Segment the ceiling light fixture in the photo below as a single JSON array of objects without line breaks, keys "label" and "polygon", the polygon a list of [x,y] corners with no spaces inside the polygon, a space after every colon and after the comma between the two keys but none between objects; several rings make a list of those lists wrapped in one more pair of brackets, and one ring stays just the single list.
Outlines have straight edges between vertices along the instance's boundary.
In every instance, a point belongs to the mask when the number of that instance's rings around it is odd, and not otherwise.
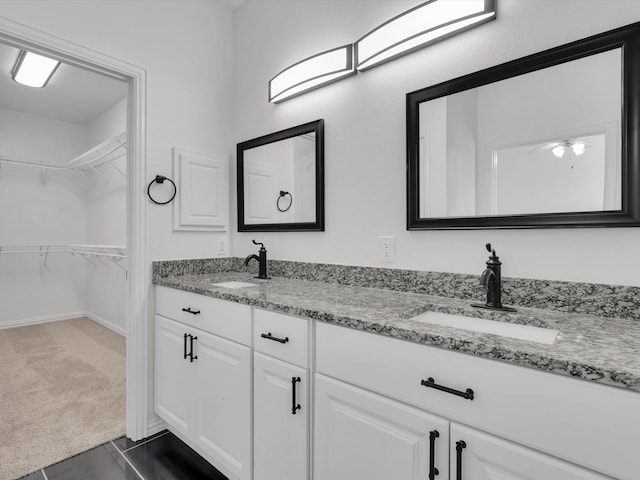
[{"label": "ceiling light fixture", "polygon": [[553,155],[557,158],[563,158],[569,147],[573,153],[576,157],[584,154],[587,146],[582,140],[578,139],[568,139],[560,142],[553,147],[552,150]]},{"label": "ceiling light fixture", "polygon": [[287,68],[278,74],[269,81],[269,102],[276,103],[335,81],[355,73],[353,61],[353,45],[349,44],[323,52],[303,60]]},{"label": "ceiling light fixture", "polygon": [[355,43],[356,65],[358,70],[365,70],[374,66],[418,49],[442,39],[496,18],[496,0],[430,0],[391,19],[370,32]]},{"label": "ceiling light fixture", "polygon": [[584,154],[586,147],[585,143],[579,140],[575,140],[571,146],[571,147],[573,151],[574,155],[579,156],[583,154]]},{"label": "ceiling light fixture", "polygon": [[45,86],[53,74],[60,64],[59,61],[27,51],[21,50],[12,71],[12,79],[19,83],[27,86],[40,88]]},{"label": "ceiling light fixture", "polygon": [[565,154],[566,150],[566,147],[562,144],[556,145],[558,146],[553,147],[552,151],[553,155],[557,158],[563,158]]}]

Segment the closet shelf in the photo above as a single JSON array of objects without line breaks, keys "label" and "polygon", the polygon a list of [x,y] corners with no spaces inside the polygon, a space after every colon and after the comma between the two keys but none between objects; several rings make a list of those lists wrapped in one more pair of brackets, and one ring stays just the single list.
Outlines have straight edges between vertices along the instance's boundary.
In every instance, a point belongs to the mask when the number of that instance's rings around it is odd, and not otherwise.
[{"label": "closet shelf", "polygon": [[93,167],[98,167],[119,158],[123,157],[126,153],[126,132],[123,132],[105,141],[77,157],[68,162],[67,167],[74,169],[90,166]]},{"label": "closet shelf", "polygon": [[71,160],[65,165],[43,162],[37,162],[20,160],[0,155],[0,165],[5,164],[28,167],[34,167],[42,169],[42,182],[44,182],[47,170],[68,170],[75,171],[88,181],[85,171],[96,171],[98,167],[109,164],[124,176],[127,174],[111,162],[126,156],[126,132],[123,132],[113,137],[112,137],[75,158]]},{"label": "closet shelf", "polygon": [[81,256],[90,262],[94,264],[94,259],[101,263],[108,265],[103,261],[106,259],[120,268],[126,271],[124,267],[119,263],[127,258],[127,249],[125,246],[109,245],[91,245],[69,244],[45,244],[41,245],[0,245],[0,256],[7,254],[40,254],[43,258],[43,265],[46,265],[47,257],[49,253],[67,253],[73,255]]}]

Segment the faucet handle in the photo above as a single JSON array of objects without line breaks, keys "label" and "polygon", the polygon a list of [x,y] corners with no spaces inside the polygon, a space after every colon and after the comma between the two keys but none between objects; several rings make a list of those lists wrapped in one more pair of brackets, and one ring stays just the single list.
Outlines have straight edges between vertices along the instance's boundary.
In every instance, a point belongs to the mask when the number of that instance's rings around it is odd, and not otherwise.
[{"label": "faucet handle", "polygon": [[252,241],[254,245],[259,245],[263,248],[264,248],[264,244],[260,242],[256,242],[254,238]]},{"label": "faucet handle", "polygon": [[487,243],[485,246],[488,252],[492,254],[492,258],[493,257],[497,258],[496,253],[494,248],[493,250],[491,243]]}]

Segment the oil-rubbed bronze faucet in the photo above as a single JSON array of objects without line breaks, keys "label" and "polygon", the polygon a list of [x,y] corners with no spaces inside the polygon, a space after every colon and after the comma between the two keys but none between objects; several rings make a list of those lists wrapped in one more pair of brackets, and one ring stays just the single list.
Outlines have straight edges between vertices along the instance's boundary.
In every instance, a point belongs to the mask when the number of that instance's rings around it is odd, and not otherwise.
[{"label": "oil-rubbed bronze faucet", "polygon": [[247,266],[250,261],[254,258],[259,264],[259,272],[256,278],[263,279],[268,279],[267,272],[267,251],[265,248],[263,243],[257,242],[254,240],[252,240],[253,244],[261,246],[259,250],[259,255],[255,255],[255,254],[247,256],[245,260],[245,266]]},{"label": "oil-rubbed bronze faucet", "polygon": [[485,304],[472,304],[473,307],[484,308],[512,312],[517,311],[513,308],[503,306],[501,302],[501,263],[490,243],[486,243],[486,248],[491,254],[486,263],[487,267],[482,273],[480,277],[480,283],[487,294],[487,298]]}]

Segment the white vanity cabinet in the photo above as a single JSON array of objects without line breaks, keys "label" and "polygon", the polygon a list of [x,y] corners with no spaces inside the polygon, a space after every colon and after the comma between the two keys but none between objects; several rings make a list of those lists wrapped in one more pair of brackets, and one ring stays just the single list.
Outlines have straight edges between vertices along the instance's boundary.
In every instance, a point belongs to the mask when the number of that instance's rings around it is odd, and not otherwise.
[{"label": "white vanity cabinet", "polygon": [[[421,412],[451,423],[449,449],[450,475],[437,475],[437,479],[475,480],[494,479],[561,480],[614,478],[624,480],[636,480],[640,467],[637,448],[640,443],[640,394],[522,367],[319,322],[316,326],[316,392],[314,464],[315,480],[331,480],[342,477],[336,466],[356,472],[367,459],[402,474],[390,476],[399,479],[414,479],[413,467],[422,472],[427,440],[417,440],[419,433],[402,430],[398,412],[413,412],[416,426]],[[464,441],[467,446],[462,453],[462,476],[457,475],[457,441]],[[426,424],[418,430],[425,439],[432,427]],[[402,444],[414,441],[414,450]],[[344,438],[353,434],[358,442]],[[436,463],[443,473],[442,459]],[[412,454],[402,453],[402,445]],[[417,467],[405,466],[408,461]]]},{"label": "white vanity cabinet", "polygon": [[451,478],[458,480],[605,480],[612,478],[600,475],[596,473],[557,459],[553,457],[468,427],[452,422],[450,431],[451,441]]},{"label": "white vanity cabinet", "polygon": [[315,375],[315,411],[314,460],[315,480],[351,480],[355,479],[378,480],[406,480],[449,479],[449,421],[396,401],[320,374]]},{"label": "white vanity cabinet", "polygon": [[231,479],[251,480],[251,307],[162,287],[156,287],[155,343],[155,412],[169,424],[171,430]]},{"label": "white vanity cabinet", "polygon": [[254,480],[305,480],[309,478],[309,427],[311,407],[310,401],[309,348],[310,337],[309,320],[254,308]]}]

